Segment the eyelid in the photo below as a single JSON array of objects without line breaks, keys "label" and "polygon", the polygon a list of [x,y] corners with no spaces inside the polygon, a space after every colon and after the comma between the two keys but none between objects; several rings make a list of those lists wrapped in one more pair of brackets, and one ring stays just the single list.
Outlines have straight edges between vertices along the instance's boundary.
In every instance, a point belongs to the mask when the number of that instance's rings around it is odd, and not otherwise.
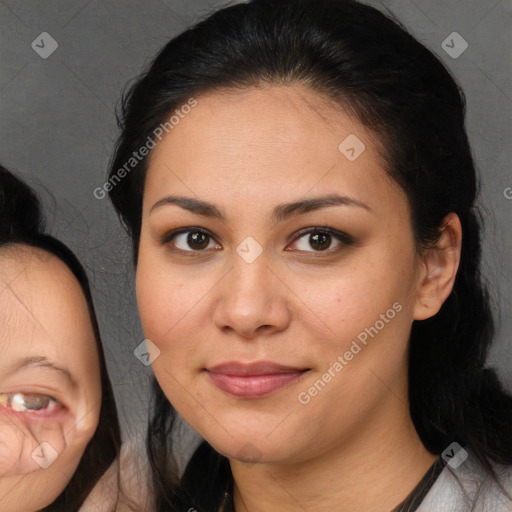
[{"label": "eyelid", "polygon": [[180,228],[167,232],[161,237],[160,242],[163,244],[167,244],[177,236],[181,234],[193,232],[201,233],[206,235],[214,239],[216,238],[207,230],[203,228],[191,226],[187,227]]},{"label": "eyelid", "polygon": [[[293,242],[309,234],[316,233],[327,234],[338,240],[342,246],[354,245],[355,241],[354,237],[344,232],[325,226],[314,226],[305,228],[293,234]],[[160,240],[162,244],[169,244],[177,235],[188,233],[201,233],[216,241],[216,239],[207,229],[196,227],[183,227],[166,233]],[[205,253],[206,249],[200,250],[185,250],[176,248],[174,249],[182,253],[190,253],[194,255]],[[336,249],[328,249],[323,251],[299,251],[299,252],[323,254],[332,254],[336,252]]]}]

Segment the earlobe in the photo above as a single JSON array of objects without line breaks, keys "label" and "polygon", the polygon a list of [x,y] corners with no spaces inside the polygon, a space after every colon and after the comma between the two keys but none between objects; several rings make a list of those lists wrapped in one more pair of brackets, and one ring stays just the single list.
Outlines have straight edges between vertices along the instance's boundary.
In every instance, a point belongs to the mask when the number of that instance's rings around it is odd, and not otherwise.
[{"label": "earlobe", "polygon": [[450,213],[443,221],[441,227],[441,235],[435,247],[426,250],[422,257],[422,270],[418,284],[414,314],[414,320],[423,320],[435,316],[452,291],[460,261],[462,236],[462,230],[459,217],[454,213]]}]

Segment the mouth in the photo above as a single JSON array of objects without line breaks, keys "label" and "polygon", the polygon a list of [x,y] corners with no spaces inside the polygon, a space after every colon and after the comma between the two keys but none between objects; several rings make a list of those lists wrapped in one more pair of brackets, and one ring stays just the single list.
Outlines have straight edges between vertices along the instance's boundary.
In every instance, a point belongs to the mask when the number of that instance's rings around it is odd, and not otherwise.
[{"label": "mouth", "polygon": [[286,366],[271,362],[263,361],[258,363],[247,364],[236,362],[230,362],[215,366],[211,368],[204,368],[207,374],[215,386],[225,392],[231,395],[242,398],[259,398],[270,394],[301,379],[303,375],[311,370],[310,368],[301,368]]}]

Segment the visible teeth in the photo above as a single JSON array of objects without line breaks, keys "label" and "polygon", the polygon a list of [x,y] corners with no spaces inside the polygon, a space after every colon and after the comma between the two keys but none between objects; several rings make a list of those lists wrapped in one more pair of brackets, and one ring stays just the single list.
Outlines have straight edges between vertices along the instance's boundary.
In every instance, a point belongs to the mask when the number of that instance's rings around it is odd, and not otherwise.
[{"label": "visible teeth", "polygon": [[6,405],[8,402],[8,396],[5,394],[0,394],[0,405]]},{"label": "visible teeth", "polygon": [[16,411],[21,412],[25,411],[26,410],[26,406],[25,401],[22,394],[14,394],[11,400],[11,408]]}]

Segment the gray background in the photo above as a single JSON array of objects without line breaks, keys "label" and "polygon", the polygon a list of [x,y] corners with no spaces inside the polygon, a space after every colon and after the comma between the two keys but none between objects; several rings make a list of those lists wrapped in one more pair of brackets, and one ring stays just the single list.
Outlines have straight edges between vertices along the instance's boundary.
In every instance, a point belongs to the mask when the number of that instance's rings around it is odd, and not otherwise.
[{"label": "gray background", "polygon": [[[43,195],[48,209],[51,232],[69,245],[86,265],[91,281],[108,363],[126,436],[142,435],[147,421],[148,382],[152,372],[135,358],[133,351],[143,338],[136,310],[129,243],[108,200],[94,199],[93,190],[104,183],[109,159],[118,133],[114,113],[122,88],[145,67],[159,49],[173,36],[224,2],[197,0],[102,1],[96,0],[4,0],[0,2],[1,35],[0,110],[0,163],[21,175]],[[512,214],[511,134],[512,128],[512,0],[385,0],[368,2],[382,9],[389,9],[419,40],[433,50],[451,69],[467,95],[469,136],[483,180],[482,201],[486,207],[485,273],[494,289],[499,311],[499,330],[489,363],[497,366],[506,385],[512,390],[512,264]],[[442,42],[455,30],[470,44],[459,58],[452,58],[441,47]],[[30,45],[43,32],[48,32],[58,43],[57,51],[44,60]],[[43,189],[50,190],[55,202]]]}]

